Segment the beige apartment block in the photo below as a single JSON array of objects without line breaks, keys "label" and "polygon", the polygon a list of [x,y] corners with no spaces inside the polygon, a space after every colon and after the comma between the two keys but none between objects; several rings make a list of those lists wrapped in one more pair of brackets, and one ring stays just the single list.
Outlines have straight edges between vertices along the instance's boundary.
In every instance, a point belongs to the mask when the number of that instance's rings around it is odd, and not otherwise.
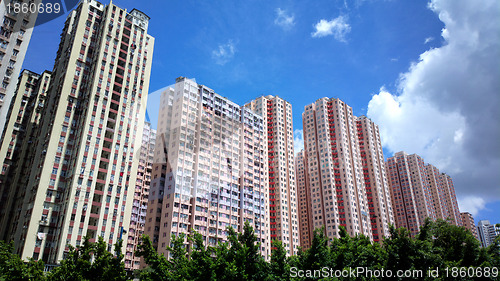
[{"label": "beige apartment block", "polygon": [[128,230],[126,243],[126,250],[124,260],[125,268],[130,270],[140,269],[140,257],[136,257],[135,254],[137,247],[142,241],[142,236],[144,233],[147,206],[148,202],[154,153],[154,149],[156,140],[156,130],[151,128],[151,123],[145,121],[142,137],[142,143],[139,151],[139,162],[135,187],[133,198],[133,204],[130,219],[130,226]]},{"label": "beige apartment block", "polygon": [[310,227],[314,229],[324,227],[326,234],[329,238],[339,237],[340,226],[344,226],[349,234],[353,236],[361,234],[373,239],[369,205],[363,173],[364,161],[369,161],[362,158],[358,137],[357,118],[353,115],[352,108],[347,105],[339,99],[321,98],[312,104],[305,106],[305,111],[302,115],[304,136],[304,154],[307,177],[306,187],[310,189],[310,201],[308,205],[300,208],[310,208],[311,218]]},{"label": "beige apartment block", "polygon": [[460,213],[462,221],[462,226],[464,227],[471,232],[474,237],[479,241],[481,239],[479,239],[477,230],[473,216],[468,212],[462,212]]},{"label": "beige apartment block", "polygon": [[[172,237],[182,234],[190,235],[194,230],[201,234],[206,245],[213,246],[220,242],[227,241],[227,227],[231,226],[235,231],[242,232],[245,221],[251,224],[261,244],[261,255],[270,256],[268,168],[267,143],[263,117],[249,109],[238,105],[217,93],[213,90],[190,79],[179,77],[174,85],[162,93],[159,114],[150,192],[146,219],[145,234],[149,235],[157,251],[169,257],[167,249],[171,242]],[[186,241],[186,246],[189,251],[192,246]]]},{"label": "beige apartment block", "polygon": [[458,205],[453,184],[451,177],[439,171],[436,167],[430,164],[425,164],[423,158],[416,154],[409,155],[404,152],[396,152],[394,156],[387,159],[386,165],[387,173],[391,187],[391,192],[396,220],[396,227],[405,227],[410,231],[412,235],[416,235],[421,227],[424,223],[426,218],[434,219],[445,219],[456,225],[462,225],[459,214]]},{"label": "beige apartment block", "polygon": [[363,175],[366,191],[367,200],[373,239],[376,242],[382,242],[384,237],[390,236],[389,230],[389,226],[394,224],[393,208],[390,193],[390,189],[385,170],[385,163],[380,135],[378,126],[366,116],[356,117],[356,119],[359,149],[362,163]]},{"label": "beige apartment block", "polygon": [[18,87],[11,103],[4,131],[3,141],[0,148],[0,161],[2,169],[0,175],[0,239],[5,239],[11,235],[18,225],[19,217],[22,207],[22,199],[25,195],[28,182],[28,177],[24,177],[24,173],[32,169],[34,146],[33,144],[37,137],[37,131],[46,99],[47,90],[50,83],[50,72],[46,71],[40,75],[28,70],[23,70],[18,81]]},{"label": "beige apartment block", "polygon": [[297,254],[300,245],[297,203],[297,195],[294,158],[293,131],[292,108],[291,104],[278,96],[269,95],[260,97],[244,105],[263,117],[264,121],[264,137],[268,136],[266,141],[269,161],[268,169],[269,173],[269,190],[270,232],[271,240],[277,240],[282,242],[289,256]]},{"label": "beige apartment block", "polygon": [[309,181],[308,178],[308,174],[306,171],[306,162],[304,150],[300,150],[295,158],[295,171],[297,187],[298,201],[299,232],[300,240],[300,247],[303,249],[307,249],[311,247],[311,242],[313,237],[313,233],[314,229],[311,225],[312,220],[311,213],[311,208],[308,207],[311,201],[311,191],[308,185]]},{"label": "beige apartment block", "polygon": [[0,119],[0,135],[2,135],[6,121],[8,117],[9,108],[17,87],[18,80],[22,67],[25,56],[37,17],[37,13],[23,13],[23,9],[16,9],[14,5],[23,2],[26,4],[38,4],[42,2],[41,0],[22,1],[12,0],[4,0],[0,5],[0,18],[1,22],[0,31]]},{"label": "beige apartment block", "polygon": [[[79,246],[86,235],[92,241],[96,241],[99,236],[104,238],[110,250],[129,228],[141,146],[154,41],[147,33],[149,17],[136,9],[129,12],[113,4],[105,5],[93,0],[83,0],[67,17],[63,30],[36,139],[33,144],[36,148],[33,158],[32,169],[24,176],[29,178],[16,229],[6,238],[14,240],[16,252],[24,259],[31,257],[55,264],[63,258],[71,245]],[[125,254],[125,242],[122,250]]]}]

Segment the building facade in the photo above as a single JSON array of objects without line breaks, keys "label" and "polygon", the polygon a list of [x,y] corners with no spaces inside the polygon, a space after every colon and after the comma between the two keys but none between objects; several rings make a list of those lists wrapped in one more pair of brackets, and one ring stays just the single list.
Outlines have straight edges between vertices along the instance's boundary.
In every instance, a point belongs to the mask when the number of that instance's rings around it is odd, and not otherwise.
[{"label": "building facade", "polygon": [[299,225],[300,247],[303,249],[307,249],[310,248],[313,235],[314,229],[311,225],[312,220],[311,213],[311,208],[308,207],[311,201],[311,191],[308,185],[309,184],[308,175],[306,168],[307,162],[306,156],[304,150],[299,151],[295,158],[295,171],[297,187],[298,206],[297,207],[298,211]]},{"label": "building facade", "polygon": [[432,220],[441,219],[447,220],[454,225],[461,226],[462,222],[459,211],[455,191],[451,177],[444,173],[442,173],[434,166],[430,164],[425,164],[423,158],[416,154],[409,155],[404,152],[397,152],[393,156],[388,158],[386,162],[386,169],[390,184],[391,195],[393,203],[396,227],[403,227],[408,229],[413,236],[415,236],[428,217]]},{"label": "building facade", "polygon": [[[410,162],[406,153],[398,152],[394,156],[387,159],[386,166],[388,179],[389,179],[391,195],[394,211],[395,223],[397,228],[405,227],[414,237],[418,233],[421,221],[417,207],[419,203],[417,196],[417,191],[414,191],[413,182],[411,179]],[[418,191],[420,200],[424,200],[425,206],[420,206],[420,210],[427,210],[431,208],[432,201],[426,203],[425,198],[423,194],[429,193],[428,185],[421,175],[414,180],[421,179],[418,185],[422,188]]]},{"label": "building facade", "polygon": [[[122,237],[129,227],[135,186],[147,98],[154,40],[147,32],[149,16],[135,9],[129,12],[113,4],[105,5],[93,0],[83,0],[68,16],[63,29],[50,84],[36,139],[33,144],[36,148],[33,158],[32,169],[25,176],[29,178],[16,226],[6,238],[14,240],[16,252],[24,259],[31,257],[55,264],[64,257],[69,245],[81,245],[85,236],[94,241],[101,237],[108,243],[108,249]],[[125,252],[126,244],[121,249]]]},{"label": "building facade", "polygon": [[480,242],[481,242],[481,246],[485,248],[489,246],[493,243],[496,238],[496,237],[500,235],[500,226],[495,225],[491,224],[489,220],[480,220],[477,226],[477,230]]},{"label": "building facade", "polygon": [[383,238],[389,236],[389,226],[394,223],[393,209],[385,167],[385,163],[378,125],[365,116],[355,117],[356,121],[359,149],[362,163],[363,177],[365,184],[368,207],[370,218],[370,223],[374,242],[382,242]]},{"label": "building facade", "polygon": [[[9,0],[4,0],[0,6],[0,19],[2,23],[0,27],[0,78],[1,82],[0,89],[0,134],[3,141],[3,132],[5,123],[8,117],[9,108],[14,95],[25,56],[37,17],[37,13],[23,13],[24,9],[15,10],[13,5],[21,1]],[[37,4],[43,2],[40,0],[24,1],[27,5],[32,3]]]},{"label": "building facade", "polygon": [[[18,87],[10,105],[8,117],[5,124],[4,131],[4,140],[0,147],[0,162],[2,169],[0,175],[0,239],[5,239],[17,227],[18,217],[21,210],[24,196],[26,192],[25,188],[28,184],[28,177],[23,176],[25,172],[32,169],[34,148],[33,144],[37,137],[38,128],[46,99],[47,90],[50,83],[50,72],[46,71],[40,75],[28,70],[23,70],[18,81]],[[16,185],[18,188],[11,188]]]},{"label": "building facade", "polygon": [[297,207],[297,194],[294,161],[293,129],[292,110],[292,104],[277,96],[268,95],[260,97],[244,105],[263,117],[264,121],[264,137],[267,136],[266,140],[269,163],[268,167],[269,179],[269,193],[270,227],[271,239],[281,241],[288,255],[292,255],[297,254],[299,247],[299,229]]},{"label": "building facade", "polygon": [[[270,255],[268,175],[267,164],[267,151],[264,122],[263,118],[249,109],[238,105],[217,94],[213,90],[190,79],[178,77],[174,86],[162,93],[160,106],[151,185],[146,220],[145,234],[149,235],[157,252],[170,256],[166,248],[170,245],[172,237],[182,234],[190,235],[194,230],[201,234],[206,245],[214,246],[223,241],[227,241],[227,227],[231,227],[238,232],[242,232],[246,221],[253,227],[261,245],[261,254],[266,256]],[[186,239],[188,252],[191,246]]]},{"label": "building facade", "polygon": [[463,212],[461,213],[462,225],[463,227],[470,231],[475,238],[480,241],[475,223],[472,214],[471,214],[467,212]]},{"label": "building facade", "polygon": [[[391,218],[389,214],[390,203],[382,202],[375,204],[374,199],[374,192],[378,195],[385,192],[383,174],[380,170],[379,163],[381,155],[378,147],[379,141],[375,139],[378,134],[370,121],[361,119],[358,127],[358,118],[354,116],[351,108],[339,99],[321,98],[314,103],[306,106],[302,115],[304,136],[304,148],[305,186],[300,186],[299,190],[305,188],[309,189],[308,203],[300,206],[299,213],[303,213],[305,208],[309,208],[310,223],[301,225],[314,229],[324,227],[327,236],[332,239],[338,237],[341,225],[345,228],[349,235],[353,236],[363,234],[372,240],[375,229],[377,235],[382,235],[386,224],[390,222]],[[383,209],[385,213],[380,215],[380,221],[371,214]],[[371,183],[369,189],[365,188],[367,182]],[[361,150],[359,139],[364,142]],[[382,199],[388,197],[383,193]],[[371,195],[369,200],[367,194]]]},{"label": "building facade", "polygon": [[137,247],[142,241],[142,236],[144,232],[146,217],[147,206],[149,197],[149,192],[151,181],[151,176],[156,138],[156,130],[151,128],[151,123],[145,121],[142,137],[142,143],[139,152],[139,162],[135,187],[133,198],[133,204],[130,219],[130,226],[128,230],[127,239],[124,243],[126,243],[126,250],[124,260],[125,268],[129,270],[135,270],[140,268],[140,257],[136,257],[135,254]]}]

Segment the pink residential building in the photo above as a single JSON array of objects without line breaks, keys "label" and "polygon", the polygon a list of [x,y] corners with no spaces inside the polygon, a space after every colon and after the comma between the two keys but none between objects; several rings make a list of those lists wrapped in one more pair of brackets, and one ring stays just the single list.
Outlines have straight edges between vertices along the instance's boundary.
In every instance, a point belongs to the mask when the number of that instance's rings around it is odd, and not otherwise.
[{"label": "pink residential building", "polygon": [[393,156],[388,158],[386,164],[387,173],[391,188],[391,193],[394,209],[394,213],[397,227],[406,227],[414,237],[427,218],[434,220],[439,219],[445,219],[456,225],[462,225],[454,188],[453,183],[450,176],[440,172],[436,167],[430,164],[425,164],[423,158],[416,154],[409,155],[404,152],[397,152]]},{"label": "pink residential building", "polygon": [[282,242],[289,256],[297,254],[299,247],[299,227],[297,209],[297,194],[294,161],[293,129],[292,110],[292,104],[277,96],[268,95],[260,97],[244,105],[251,109],[264,118],[264,124],[268,155],[269,189],[270,231],[271,240],[277,240]]},{"label": "pink residential building", "polygon": [[378,127],[366,117],[357,117],[353,115],[352,108],[339,99],[322,98],[311,104],[306,106],[303,115],[304,147],[304,154],[299,154],[296,161],[297,165],[303,165],[304,171],[299,166],[295,168],[303,174],[297,177],[305,179],[299,182],[299,202],[308,202],[299,206],[299,214],[308,214],[300,217],[301,233],[308,233],[317,228],[324,227],[327,236],[331,238],[339,237],[339,227],[344,226],[349,234],[353,236],[361,234],[378,241],[388,234],[388,226],[393,222],[391,202],[389,199],[388,186],[383,167],[383,157]]}]

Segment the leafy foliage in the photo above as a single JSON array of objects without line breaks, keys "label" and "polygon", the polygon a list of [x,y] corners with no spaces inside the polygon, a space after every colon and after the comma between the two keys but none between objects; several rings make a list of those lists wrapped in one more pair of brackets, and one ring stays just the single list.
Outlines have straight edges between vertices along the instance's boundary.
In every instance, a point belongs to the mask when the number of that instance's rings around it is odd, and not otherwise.
[{"label": "leafy foliage", "polygon": [[26,281],[31,280],[47,280],[43,272],[44,264],[45,263],[29,259],[28,263],[23,262],[21,258],[17,255],[13,253],[13,243],[5,243],[4,241],[0,241],[0,280]]},{"label": "leafy foliage", "polygon": [[[232,228],[227,229],[228,241],[214,246],[204,246],[205,237],[195,231],[188,237],[182,234],[171,239],[171,244],[167,248],[170,259],[157,252],[148,236],[144,236],[136,254],[143,258],[148,267],[135,273],[136,278],[143,280],[262,280],[270,281],[295,280],[383,280],[387,278],[366,275],[357,277],[327,278],[320,274],[308,276],[305,271],[320,273],[326,268],[334,270],[347,270],[358,267],[373,270],[395,271],[402,270],[422,270],[423,275],[390,280],[452,280],[444,276],[443,271],[445,267],[495,267],[500,268],[500,237],[488,248],[480,248],[479,243],[468,231],[463,228],[451,225],[441,219],[435,222],[427,220],[414,239],[406,229],[390,228],[390,236],[385,239],[382,244],[373,243],[365,236],[350,237],[344,228],[340,229],[338,239],[328,239],[323,228],[315,229],[311,249],[301,250],[297,256],[288,257],[283,244],[279,241],[272,241],[271,257],[267,262],[260,254],[261,243],[248,223],[244,225],[242,233],[238,233]],[[92,243],[85,239],[83,245],[77,248],[70,247],[70,251],[59,267],[45,275],[43,271],[43,263],[31,260],[27,264],[13,253],[12,244],[6,244],[0,241],[0,280],[128,280],[122,260],[121,242],[116,244],[114,255],[106,251],[106,244],[101,238],[97,243]],[[440,274],[438,278],[428,276],[426,270],[440,268]],[[292,273],[302,269],[304,274],[293,278]],[[451,278],[455,280],[471,280],[471,278]],[[498,280],[492,277],[480,280]]]},{"label": "leafy foliage", "polygon": [[122,243],[121,240],[115,245],[115,256],[106,250],[107,245],[101,236],[96,243],[89,242],[89,238],[85,237],[82,246],[77,248],[70,246],[70,250],[66,258],[62,260],[59,267],[57,267],[50,273],[49,280],[108,280],[119,281],[128,279],[125,270],[124,263],[122,262],[123,256],[121,252]]}]

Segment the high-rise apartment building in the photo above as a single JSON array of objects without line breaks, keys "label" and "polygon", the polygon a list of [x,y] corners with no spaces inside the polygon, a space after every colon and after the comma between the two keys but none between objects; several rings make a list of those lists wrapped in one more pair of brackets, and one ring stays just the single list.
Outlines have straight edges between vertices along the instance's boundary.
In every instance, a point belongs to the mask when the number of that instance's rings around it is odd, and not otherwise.
[{"label": "high-rise apartment building", "polygon": [[304,150],[299,151],[295,158],[295,171],[297,187],[298,206],[299,230],[300,242],[300,246],[302,249],[306,249],[310,248],[314,230],[311,224],[312,220],[311,213],[311,208],[308,207],[311,201],[309,183],[307,170]]},{"label": "high-rise apartment building", "polygon": [[473,216],[468,212],[463,212],[461,213],[462,225],[463,227],[470,231],[475,238],[480,241],[475,224]]},{"label": "high-rise apartment building", "polygon": [[424,223],[426,218],[434,219],[444,219],[458,226],[462,225],[454,188],[451,177],[441,172],[434,166],[430,164],[425,164],[423,158],[416,154],[409,155],[404,152],[397,152],[393,156],[388,158],[386,164],[387,176],[389,180],[391,188],[391,193],[394,209],[394,214],[397,228],[404,227],[408,229],[412,235],[416,235],[421,227]]},{"label": "high-rise apartment building", "polygon": [[[301,214],[304,208],[309,208],[311,221],[307,226],[313,229],[324,227],[326,234],[329,238],[339,237],[340,226],[344,226],[351,236],[362,234],[373,240],[373,229],[377,230],[377,234],[383,231],[375,224],[372,228],[371,220],[377,223],[378,219],[371,216],[370,212],[380,210],[372,207],[384,208],[384,212],[390,211],[388,202],[374,203],[373,193],[385,192],[383,188],[379,189],[384,183],[379,165],[379,152],[377,147],[379,140],[374,139],[378,136],[367,120],[360,120],[361,124],[360,131],[358,129],[357,118],[353,115],[352,108],[338,99],[321,98],[312,104],[305,106],[305,111],[302,115],[304,138],[304,161],[306,180],[300,182],[299,190],[309,188],[308,205],[299,205]],[[370,172],[372,173],[374,184],[370,186],[369,193],[367,193],[366,185]],[[390,223],[390,218],[386,212],[384,216],[380,214],[381,224]],[[359,142],[359,138],[366,142],[372,142],[373,137],[373,144],[366,143],[363,147],[364,152],[362,157]],[[365,167],[369,169],[366,181],[363,175]],[[368,200],[367,194],[372,195],[371,201]],[[382,194],[382,198],[388,197]]]},{"label": "high-rise apartment building", "polygon": [[[1,82],[0,89],[0,136],[3,132],[5,123],[8,117],[9,108],[16,89],[18,79],[33,30],[33,27],[36,21],[37,13],[28,12],[24,14],[25,9],[15,9],[15,3],[20,4],[22,1],[10,0],[4,0],[0,6],[0,20],[2,20],[0,28],[0,78]],[[42,2],[41,0],[33,0],[29,1],[23,1],[24,4],[38,4]]]},{"label": "high-rise apartment building", "polygon": [[150,186],[156,136],[156,130],[151,128],[151,123],[145,121],[142,139],[142,144],[138,152],[139,154],[137,176],[133,198],[133,203],[130,220],[130,226],[128,230],[127,239],[124,243],[126,243],[126,251],[124,259],[125,268],[131,270],[140,269],[140,258],[135,256],[135,254],[137,247],[142,241],[142,236],[144,233],[144,229],[146,218],[146,213],[149,195]]},{"label": "high-rise apartment building", "polygon": [[281,241],[286,250],[288,255],[292,255],[297,254],[299,247],[299,229],[297,207],[297,195],[294,160],[293,130],[292,107],[290,103],[277,96],[268,95],[260,97],[244,105],[263,117],[264,121],[264,136],[267,136],[267,149],[269,161],[268,169],[269,173],[269,194],[270,226],[271,239]]},{"label": "high-rise apartment building", "polygon": [[[50,83],[50,72],[46,71],[40,75],[28,70],[23,70],[18,81],[18,87],[10,105],[8,117],[5,125],[4,132],[3,141],[0,147],[0,162],[1,166],[0,179],[0,237],[4,237],[17,226],[18,217],[21,210],[24,196],[26,191],[23,187],[27,186],[28,180],[24,173],[32,169],[34,148],[33,144],[37,137],[38,128],[44,106],[46,99],[47,90]],[[21,188],[13,188],[15,186]]]},{"label": "high-rise apartment building", "polygon": [[385,169],[385,163],[379,129],[375,123],[365,116],[355,117],[356,121],[359,149],[362,163],[363,175],[366,190],[366,194],[373,239],[376,242],[381,242],[383,237],[389,237],[389,226],[394,223],[393,209],[390,194],[388,182]]},{"label": "high-rise apartment building", "polygon": [[416,235],[418,233],[420,226],[424,223],[426,218],[436,219],[436,208],[440,208],[441,204],[434,202],[435,195],[437,189],[431,188],[431,184],[423,158],[415,154],[409,155],[404,152],[398,152],[392,157],[388,158],[386,163],[387,175],[389,181],[393,204],[396,227],[404,227],[409,230],[412,235]]},{"label": "high-rise apartment building", "polygon": [[480,220],[477,226],[478,235],[482,246],[483,247],[485,248],[491,245],[495,240],[498,235],[500,235],[500,226],[497,226],[493,224],[491,224],[489,220]]},{"label": "high-rise apartment building", "polygon": [[453,181],[450,176],[444,173],[440,173],[438,169],[431,164],[427,164],[426,167],[428,172],[427,175],[430,179],[429,183],[431,186],[431,190],[438,190],[437,192],[433,192],[433,194],[437,194],[439,196],[434,197],[434,206],[436,206],[436,202],[440,201],[440,204],[445,207],[440,207],[442,213],[436,217],[447,220],[456,225],[461,226],[462,224],[462,219],[460,215],[460,211],[458,208],[458,203],[457,198],[455,194],[455,186],[453,185]]},{"label": "high-rise apartment building", "polygon": [[[269,225],[268,164],[266,136],[263,118],[249,109],[236,104],[205,86],[197,84],[194,80],[178,77],[174,86],[162,93],[159,114],[151,185],[146,220],[145,234],[150,236],[157,251],[168,255],[166,247],[170,245],[172,237],[182,234],[190,234],[194,230],[202,235],[206,245],[213,246],[222,241],[227,241],[227,226],[241,232],[246,221],[251,224],[261,244],[261,255],[270,256]],[[190,246],[187,242],[188,251]]]},{"label": "high-rise apartment building", "polygon": [[[24,259],[31,257],[55,264],[64,257],[69,245],[81,245],[84,235],[94,242],[100,235],[109,244],[108,249],[122,237],[129,227],[136,181],[148,89],[154,39],[147,32],[149,16],[135,9],[129,12],[113,4],[105,5],[93,0],[83,0],[68,16],[63,29],[50,84],[36,139],[33,145],[37,147],[29,176],[28,184],[24,187],[15,182],[10,188],[24,189],[23,203],[15,226],[4,238],[14,241],[16,251]],[[125,253],[126,244],[122,247]]]}]

